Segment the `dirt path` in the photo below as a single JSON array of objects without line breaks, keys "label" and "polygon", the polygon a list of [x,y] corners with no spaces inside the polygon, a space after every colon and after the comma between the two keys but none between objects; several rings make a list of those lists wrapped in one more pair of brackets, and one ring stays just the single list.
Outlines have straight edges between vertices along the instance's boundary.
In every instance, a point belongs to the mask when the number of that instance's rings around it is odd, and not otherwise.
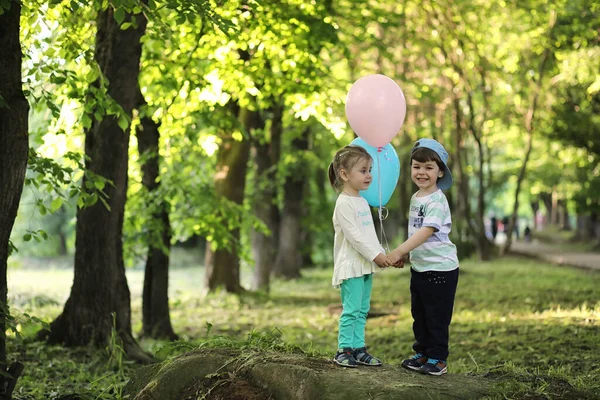
[{"label": "dirt path", "polygon": [[566,252],[550,244],[537,241],[526,243],[528,242],[519,241],[512,244],[511,251],[513,253],[534,257],[553,263],[561,265],[567,265],[581,268],[597,270],[600,271],[600,254],[596,253]]}]

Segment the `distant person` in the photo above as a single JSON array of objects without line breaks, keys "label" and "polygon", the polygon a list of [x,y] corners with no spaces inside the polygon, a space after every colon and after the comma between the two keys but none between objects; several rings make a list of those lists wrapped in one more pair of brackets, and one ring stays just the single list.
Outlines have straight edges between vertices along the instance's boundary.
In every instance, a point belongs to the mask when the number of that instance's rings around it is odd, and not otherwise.
[{"label": "distant person", "polygon": [[490,221],[491,225],[491,228],[492,238],[495,240],[498,233],[498,221],[496,217],[494,216],[492,216]]},{"label": "distant person", "polygon": [[503,231],[506,235],[508,233],[509,225],[509,218],[507,217],[503,217],[502,220]]},{"label": "distant person", "polygon": [[411,179],[419,189],[411,198],[409,209],[409,239],[388,254],[387,261],[393,265],[410,252],[411,268],[410,290],[411,294],[411,309],[415,341],[413,345],[414,354],[401,362],[404,368],[430,375],[442,375],[447,373],[447,360],[449,353],[449,332],[459,274],[459,265],[456,248],[449,238],[452,225],[450,208],[447,199],[442,190],[448,190],[452,184],[452,176],[447,166],[448,154],[442,145],[433,139],[420,139],[412,149],[410,161]]},{"label": "distant person", "polygon": [[527,242],[531,242],[532,238],[531,230],[529,226],[526,226],[524,232],[524,240]]},{"label": "distant person", "polygon": [[373,276],[379,267],[389,266],[383,249],[377,237],[369,204],[358,192],[368,188],[372,180],[371,172],[372,158],[364,148],[357,146],[346,146],[338,151],[328,169],[328,173],[331,186],[339,192],[333,215],[333,223],[335,232],[334,241],[334,269],[332,281],[333,286],[340,289],[341,294],[342,310],[339,321],[338,348],[333,360],[337,364],[344,367],[354,367],[358,365],[381,366],[382,362],[367,351],[365,340],[365,329],[370,303]]}]

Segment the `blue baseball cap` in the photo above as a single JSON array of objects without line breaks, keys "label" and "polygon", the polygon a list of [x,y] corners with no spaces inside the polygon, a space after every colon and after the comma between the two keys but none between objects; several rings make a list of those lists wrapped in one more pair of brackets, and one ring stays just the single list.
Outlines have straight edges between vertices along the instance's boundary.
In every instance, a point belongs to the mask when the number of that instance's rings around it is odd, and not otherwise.
[{"label": "blue baseball cap", "polygon": [[448,153],[440,143],[433,139],[424,138],[417,141],[411,152],[412,157],[412,151],[418,148],[427,148],[435,152],[440,158],[444,166],[444,173],[443,177],[438,180],[437,185],[439,189],[443,190],[447,190],[452,186],[453,180],[452,175],[447,165],[448,157]]}]

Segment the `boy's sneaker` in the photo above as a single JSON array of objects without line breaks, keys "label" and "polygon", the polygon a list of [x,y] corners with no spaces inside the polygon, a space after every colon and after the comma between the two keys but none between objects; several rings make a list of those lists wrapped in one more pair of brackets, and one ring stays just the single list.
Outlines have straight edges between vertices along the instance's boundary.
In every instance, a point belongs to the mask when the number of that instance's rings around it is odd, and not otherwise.
[{"label": "boy's sneaker", "polygon": [[343,348],[338,350],[333,359],[335,363],[343,367],[356,368],[357,366],[357,362],[354,356],[353,348]]},{"label": "boy's sneaker", "polygon": [[441,360],[429,358],[425,364],[419,369],[419,372],[426,374],[439,376],[447,373],[447,365],[445,360]]},{"label": "boy's sneaker", "polygon": [[408,369],[417,371],[426,363],[428,359],[424,354],[420,353],[416,353],[411,357],[402,361],[402,365],[403,367]]}]

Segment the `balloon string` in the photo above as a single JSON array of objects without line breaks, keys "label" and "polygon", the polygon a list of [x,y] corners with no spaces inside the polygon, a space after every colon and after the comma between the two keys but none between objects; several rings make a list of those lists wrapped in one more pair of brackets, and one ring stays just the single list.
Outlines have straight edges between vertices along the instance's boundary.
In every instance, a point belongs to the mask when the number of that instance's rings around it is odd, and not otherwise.
[{"label": "balloon string", "polygon": [[[380,242],[384,248],[385,252],[389,254],[389,246],[385,232],[383,226],[383,220],[386,219],[389,213],[387,208],[383,207],[382,202],[381,174],[380,161],[380,155],[382,150],[379,146],[377,156],[378,160],[377,161],[377,183],[378,187],[379,203],[378,214],[380,225]],[[383,215],[383,210],[386,210],[385,217]]]}]

